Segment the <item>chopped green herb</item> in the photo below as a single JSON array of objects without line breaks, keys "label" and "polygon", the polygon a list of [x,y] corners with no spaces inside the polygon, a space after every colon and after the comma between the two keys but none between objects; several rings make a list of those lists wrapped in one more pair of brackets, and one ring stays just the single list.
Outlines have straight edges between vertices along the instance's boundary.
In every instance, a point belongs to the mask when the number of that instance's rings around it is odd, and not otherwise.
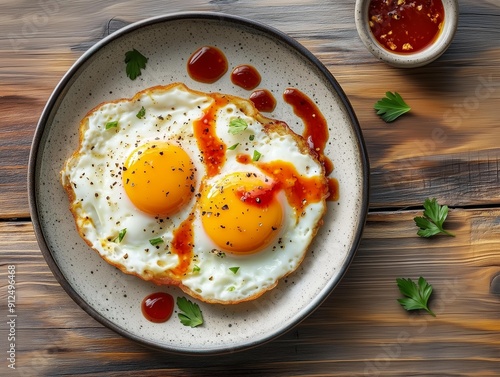
[{"label": "chopped green herb", "polygon": [[123,239],[126,233],[127,229],[125,228],[121,230],[118,235],[113,241],[114,242],[118,241],[119,244]]},{"label": "chopped green herb", "polygon": [[235,274],[237,273],[240,267],[230,267],[229,270],[233,272]]},{"label": "chopped green herb", "polygon": [[146,113],[146,110],[143,105],[136,115],[136,117],[140,119],[144,118]]},{"label": "chopped green herb", "polygon": [[197,304],[190,301],[184,297],[178,297],[176,301],[179,309],[182,313],[178,313],[178,317],[183,325],[193,327],[193,328],[203,324],[203,318],[201,310]]},{"label": "chopped green herb", "polygon": [[132,50],[125,53],[126,73],[131,80],[135,80],[139,76],[141,75],[141,69],[145,69],[148,59],[138,51],[135,49]]},{"label": "chopped green herb", "polygon": [[235,150],[236,148],[239,144],[240,143],[237,143],[233,145],[228,148],[230,150]]},{"label": "chopped green herb", "polygon": [[234,286],[230,286],[227,290],[231,292],[235,290],[235,287]]},{"label": "chopped green herb", "polygon": [[253,134],[249,136],[249,140],[252,141],[255,139],[255,134],[254,136]]},{"label": "chopped green herb", "polygon": [[106,130],[112,128],[116,128],[118,125],[118,121],[110,121],[105,124],[105,128]]},{"label": "chopped green herb", "polygon": [[152,246],[156,246],[164,242],[162,238],[160,237],[152,239],[150,239],[149,242]]},{"label": "chopped green herb", "polygon": [[195,273],[200,272],[201,270],[199,266],[198,265],[194,265],[193,270],[192,269],[193,273]]},{"label": "chopped green herb", "polygon": [[405,102],[402,98],[400,94],[396,92],[392,93],[391,91],[386,92],[386,96],[375,103],[374,108],[377,112],[377,115],[380,115],[384,121],[388,123],[393,121],[402,115],[410,111],[411,109]]},{"label": "chopped green herb", "polygon": [[426,238],[442,233],[446,235],[454,237],[454,235],[447,231],[443,227],[444,221],[446,220],[448,213],[448,206],[444,205],[442,206],[438,204],[435,198],[431,199],[427,198],[423,204],[425,209],[423,213],[423,217],[415,217],[414,220],[417,226],[420,228],[417,233],[420,236]]},{"label": "chopped green herb", "polygon": [[229,125],[228,132],[234,135],[238,134],[242,132],[247,129],[248,125],[245,120],[244,120],[240,118],[235,118],[230,121]]},{"label": "chopped green herb", "polygon": [[407,297],[396,300],[408,311],[413,310],[425,309],[429,314],[435,317],[435,314],[429,309],[428,305],[428,301],[432,293],[433,289],[431,285],[421,276],[418,280],[418,285],[410,279],[400,278],[396,279],[400,292]]},{"label": "chopped green herb", "polygon": [[252,160],[255,161],[259,161],[260,157],[262,156],[261,153],[260,153],[256,150],[255,149],[253,155]]}]

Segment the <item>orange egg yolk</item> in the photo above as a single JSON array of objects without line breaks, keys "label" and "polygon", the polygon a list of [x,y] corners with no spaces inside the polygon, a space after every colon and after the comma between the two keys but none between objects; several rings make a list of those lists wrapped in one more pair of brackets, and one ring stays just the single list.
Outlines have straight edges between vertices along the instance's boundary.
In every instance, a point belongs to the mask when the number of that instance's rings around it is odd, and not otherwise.
[{"label": "orange egg yolk", "polygon": [[268,182],[264,182],[253,174],[249,173],[233,173],[223,178],[218,184],[204,189],[200,201],[201,218],[205,232],[220,249],[237,254],[246,254],[258,251],[271,243],[277,236],[283,220],[283,209],[277,197],[276,187]]},{"label": "orange egg yolk", "polygon": [[195,168],[188,154],[178,146],[164,142],[151,142],[138,147],[128,157],[124,165],[122,177],[125,190],[129,198],[138,209],[153,216],[168,216],[177,212],[192,198],[195,184]]}]

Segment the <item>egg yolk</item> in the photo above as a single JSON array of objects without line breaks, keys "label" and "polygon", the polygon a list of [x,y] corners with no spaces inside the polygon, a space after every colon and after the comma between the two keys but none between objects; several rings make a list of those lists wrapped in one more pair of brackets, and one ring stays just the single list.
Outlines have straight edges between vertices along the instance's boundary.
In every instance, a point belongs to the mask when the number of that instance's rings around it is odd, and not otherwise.
[{"label": "egg yolk", "polygon": [[135,149],[129,156],[124,164],[122,177],[125,190],[129,198],[138,209],[153,216],[169,216],[180,210],[192,198],[195,184],[195,168],[188,154],[178,146],[164,142],[143,144]]},{"label": "egg yolk", "polygon": [[237,254],[246,254],[258,251],[271,243],[277,236],[283,220],[283,209],[279,201],[276,197],[277,191],[276,186],[268,182],[264,182],[252,173],[233,173],[225,177],[216,185],[204,189],[200,201],[200,208],[203,227],[206,233],[220,249]]}]

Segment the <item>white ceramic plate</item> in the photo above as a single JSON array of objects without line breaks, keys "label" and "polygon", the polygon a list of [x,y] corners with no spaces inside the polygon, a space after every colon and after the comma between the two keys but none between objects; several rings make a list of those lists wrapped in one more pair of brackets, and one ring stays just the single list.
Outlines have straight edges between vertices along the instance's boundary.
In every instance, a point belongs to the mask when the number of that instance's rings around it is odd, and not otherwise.
[{"label": "white ceramic plate", "polygon": [[[148,346],[174,352],[205,354],[235,351],[258,345],[274,338],[293,327],[320,305],[339,282],[352,259],[360,239],[368,207],[368,163],[360,129],[346,96],[329,71],[305,48],[283,33],[258,23],[237,17],[211,13],[183,13],[154,18],[125,27],[101,41],[84,54],[66,74],[49,100],[38,125],[32,147],[29,170],[29,182],[31,213],[40,248],[55,276],[71,297],[88,313],[98,321],[121,334]],[[140,90],[156,85],[182,81],[190,88],[205,91],[218,91],[247,98],[250,93],[232,84],[229,76],[231,68],[241,64],[252,64],[262,76],[261,87],[269,89],[279,102],[271,116],[285,121],[300,134],[304,125],[282,98],[283,90],[290,86],[298,88],[316,102],[329,124],[330,139],[325,152],[335,165],[333,175],[340,183],[340,201],[329,203],[328,214],[301,267],[272,290],[252,302],[229,306],[199,303],[206,323],[201,327],[193,328],[182,326],[174,312],[170,320],[162,324],[150,323],[141,314],[141,300],[151,292],[166,291],[176,297],[184,294],[175,287],[158,287],[132,276],[125,275],[106,263],[79,237],[70,211],[67,196],[60,183],[59,173],[65,161],[78,146],[78,122],[92,108],[104,101],[131,97]],[[216,46],[224,52],[229,62],[229,72],[214,84],[202,84],[191,79],[186,72],[187,59],[196,49],[205,45]],[[132,82],[125,74],[124,53],[133,48],[139,49],[149,60],[147,68],[139,78]]]}]

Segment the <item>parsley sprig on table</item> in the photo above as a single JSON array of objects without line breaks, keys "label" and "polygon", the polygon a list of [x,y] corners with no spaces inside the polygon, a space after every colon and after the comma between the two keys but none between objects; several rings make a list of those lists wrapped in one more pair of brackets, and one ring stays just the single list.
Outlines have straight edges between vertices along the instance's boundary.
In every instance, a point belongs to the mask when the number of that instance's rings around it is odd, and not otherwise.
[{"label": "parsley sprig on table", "polygon": [[429,309],[428,302],[433,290],[432,286],[422,277],[419,277],[418,282],[418,286],[413,280],[409,279],[400,278],[396,279],[400,292],[407,297],[396,300],[408,311],[414,310],[418,310],[422,309],[426,311],[430,314],[435,317],[436,315]]},{"label": "parsley sprig on table", "polygon": [[203,324],[203,318],[201,310],[197,304],[190,301],[184,297],[178,297],[176,301],[177,305],[181,312],[182,313],[178,313],[178,317],[183,325],[193,327],[193,328]]},{"label": "parsley sprig on table", "polygon": [[131,80],[135,80],[139,76],[141,75],[141,69],[146,69],[146,63],[148,62],[148,58],[142,55],[138,50],[134,49],[125,53],[126,73]]},{"label": "parsley sprig on table", "polygon": [[447,231],[443,227],[444,221],[446,220],[448,213],[448,206],[444,205],[442,206],[438,204],[435,198],[431,199],[427,198],[424,203],[424,208],[423,217],[415,217],[414,220],[417,226],[420,228],[417,233],[420,237],[428,238],[438,234],[442,233],[446,235],[454,237],[454,235]]},{"label": "parsley sprig on table", "polygon": [[402,115],[410,111],[411,109],[406,103],[403,99],[400,94],[396,92],[392,93],[391,91],[386,92],[386,96],[375,103],[374,108],[384,121],[388,123],[393,121]]}]

